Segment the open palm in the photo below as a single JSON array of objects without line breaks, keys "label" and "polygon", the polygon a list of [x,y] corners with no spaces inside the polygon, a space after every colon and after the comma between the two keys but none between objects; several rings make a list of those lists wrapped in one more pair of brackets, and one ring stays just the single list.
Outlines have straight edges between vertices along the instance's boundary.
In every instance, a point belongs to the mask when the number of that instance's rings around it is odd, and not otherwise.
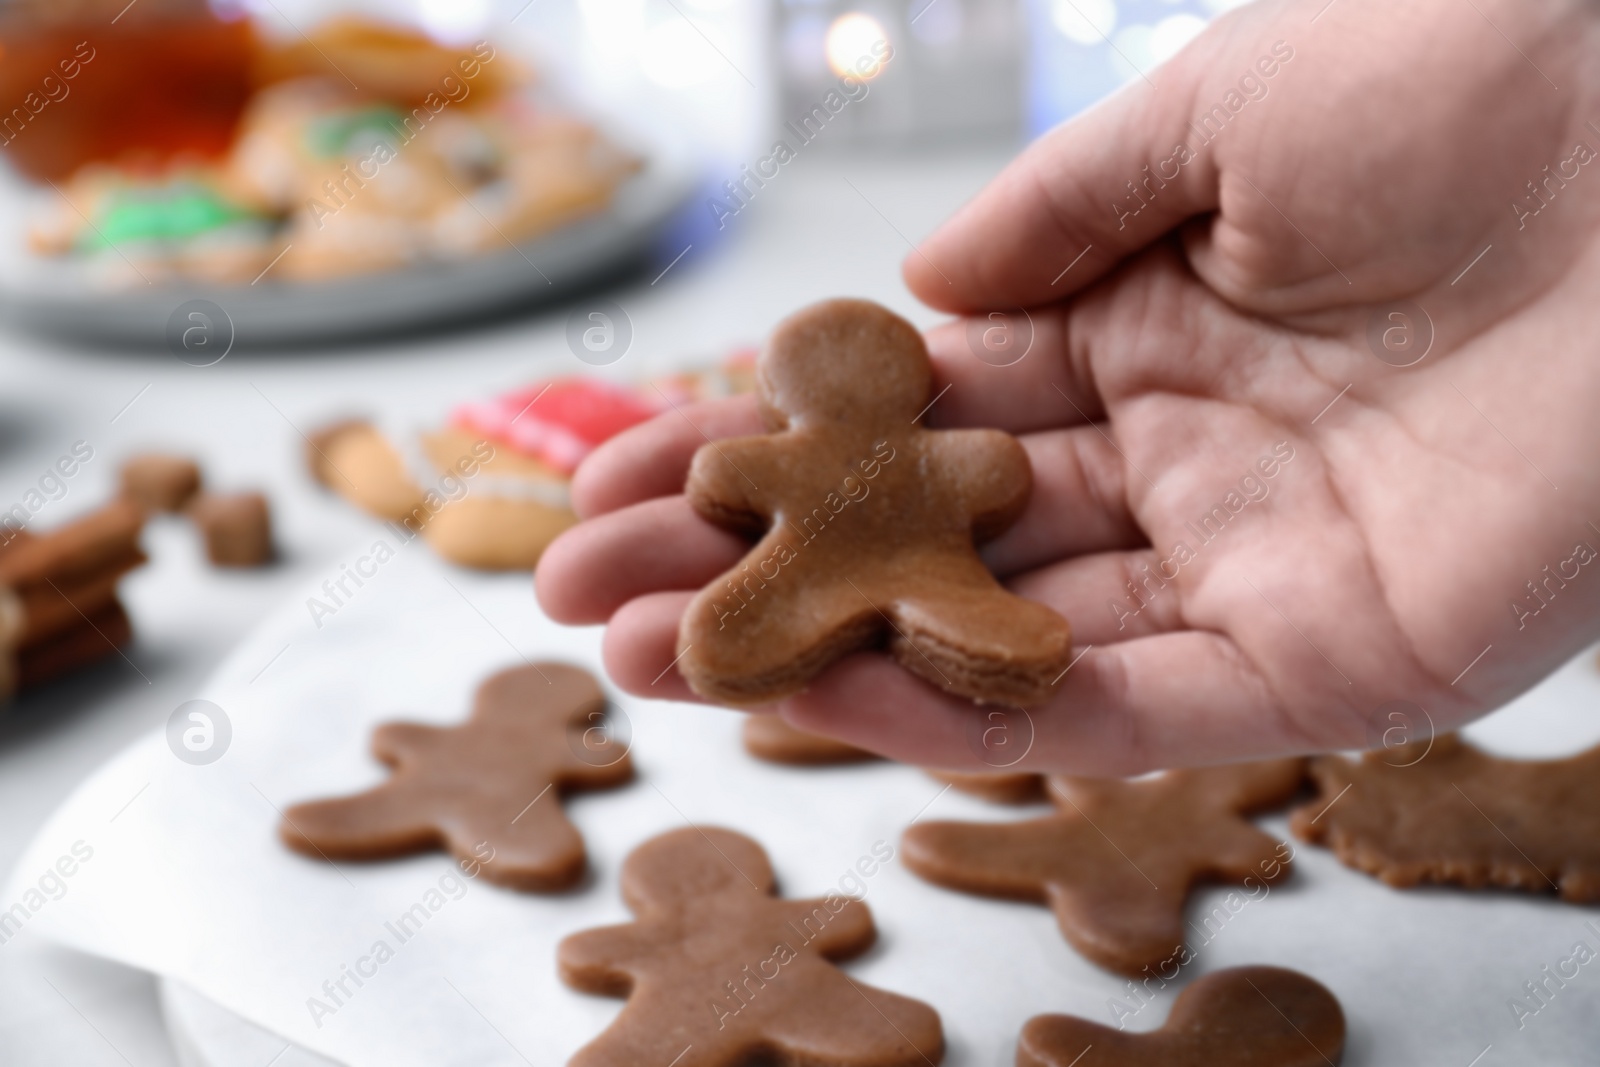
[{"label": "open palm", "polygon": [[[941,396],[927,417],[931,425],[995,425],[1020,435],[1035,466],[1035,496],[1022,520],[983,552],[1010,587],[1067,615],[1082,653],[1045,706],[1005,716],[1009,748],[984,747],[989,711],[944,695],[874,653],[850,657],[777,709],[793,722],[917,764],[975,768],[1013,761],[1017,767],[1103,774],[1370,743],[1390,725],[1393,701],[1415,704],[1408,728],[1453,727],[1525,689],[1600,633],[1600,310],[1600,132],[1594,55],[1600,17],[1580,4],[1426,0],[1400,8],[1372,0],[1264,2],[1226,16],[1179,56],[1094,111],[1043,138],[906,262],[907,281],[927,303],[974,317],[929,334]],[[678,493],[700,436],[760,432],[753,402],[741,398],[667,416],[610,442],[580,470],[573,492],[586,521],[552,546],[538,570],[539,597],[553,616],[573,622],[608,621],[607,665],[622,686],[647,696],[689,695],[670,669],[679,617],[692,592],[738,561],[746,544],[698,519]]]}]

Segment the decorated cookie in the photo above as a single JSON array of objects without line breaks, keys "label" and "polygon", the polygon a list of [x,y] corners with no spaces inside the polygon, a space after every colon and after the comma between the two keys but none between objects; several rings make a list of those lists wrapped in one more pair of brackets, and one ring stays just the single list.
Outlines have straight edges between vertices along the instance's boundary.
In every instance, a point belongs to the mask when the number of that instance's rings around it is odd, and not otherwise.
[{"label": "decorated cookie", "polygon": [[462,565],[487,570],[530,570],[548,543],[577,520],[569,507],[567,480],[543,465],[453,427],[418,435],[388,434],[366,422],[345,421],[317,432],[308,458],[313,475],[326,486],[374,516],[396,524],[402,542],[422,535],[442,556]]},{"label": "decorated cookie", "polygon": [[1330,1067],[1342,1061],[1346,1023],[1338,1000],[1323,985],[1298,972],[1276,967],[1252,966],[1227,969],[1201,977],[1180,993],[1163,1028],[1149,1033],[1127,1032],[1068,1015],[1041,1015],[1028,1020],[1018,1043],[1016,1067],[1095,1067],[1102,1064],[1132,1067]]},{"label": "decorated cookie", "polygon": [[1304,761],[1287,759],[1220,767],[1171,771],[1156,777],[1132,780],[1053,777],[1048,786],[1059,811],[1047,817],[1012,823],[923,822],[907,829],[901,851],[909,869],[931,882],[965,892],[1048,903],[1053,909],[1065,938],[1079,953],[1107,969],[1133,975],[1176,954],[1185,945],[1184,907],[1191,888],[1202,881],[1240,884],[1252,899],[1288,872],[1289,849],[1252,825],[1245,816],[1286,803],[1301,786]]},{"label": "decorated cookie", "polygon": [[579,462],[607,439],[675,405],[736,389],[741,366],[737,352],[722,367],[677,375],[660,386],[629,387],[581,377],[551,379],[486,400],[459,405],[443,427],[420,433],[383,429],[360,419],[341,420],[312,433],[305,457],[315,480],[375,516],[398,525],[401,541],[420,534],[443,556],[461,565],[490,570],[531,570],[547,545],[577,520],[570,503],[569,481]]},{"label": "decorated cookie", "polygon": [[245,284],[258,275],[276,251],[270,242],[275,222],[232,195],[214,167],[189,163],[176,165],[170,172],[154,171],[133,162],[127,169],[97,162],[80,168],[59,190],[59,203],[50,205],[32,225],[28,238],[31,251],[49,257],[72,257],[87,266],[92,280],[110,287],[123,288],[182,277],[202,277],[214,282]]},{"label": "decorated cookie", "polygon": [[583,841],[563,811],[562,798],[574,790],[611,788],[632,778],[632,766],[626,752],[613,755],[585,744],[604,709],[605,696],[591,676],[578,668],[551,662],[509,669],[491,677],[479,688],[471,717],[460,726],[445,728],[401,722],[382,725],[373,736],[373,752],[394,771],[387,782],[357,796],[299,804],[287,810],[279,831],[286,845],[309,856],[330,860],[382,860],[442,847],[462,861],[479,864],[487,880],[529,892],[567,889],[581,878],[587,861]]},{"label": "decorated cookie", "polygon": [[392,521],[399,521],[409,516],[420,502],[423,492],[407,467],[405,459],[379,428],[362,419],[344,419],[315,429],[308,437],[305,457],[310,474],[321,485],[344,497],[374,516]]},{"label": "decorated cookie", "polygon": [[287,282],[316,282],[488,256],[499,257],[502,270],[538,270],[519,246],[605,211],[643,162],[589,121],[563,111],[553,92],[520,92],[533,79],[525,64],[485,40],[457,49],[390,22],[355,16],[335,18],[281,43],[259,40],[246,81],[254,83],[231,143],[217,159],[165,158],[145,152],[83,167],[56,187],[63,202],[46,207],[28,235],[35,254],[74,260],[93,281],[124,286],[176,279],[272,287]]},{"label": "decorated cookie", "polygon": [[406,539],[420,533],[443,557],[466,566],[490,570],[531,570],[550,541],[577,521],[570,504],[569,480],[578,463],[608,437],[656,415],[663,405],[655,394],[591,379],[571,378],[543,382],[487,401],[461,405],[443,428],[418,434],[387,432],[360,420],[342,420],[311,435],[307,463],[316,480],[376,516],[403,526]]},{"label": "decorated cookie", "polygon": [[[269,278],[316,281],[486,254],[506,256],[525,267],[515,245],[607,208],[620,184],[641,165],[588,122],[528,104],[513,95],[491,95],[492,73],[508,72],[515,62],[482,42],[456,59],[435,55],[434,62],[473,70],[448,76],[457,93],[454,107],[432,86],[429,104],[413,106],[399,98],[355,91],[340,79],[311,77],[286,80],[259,90],[242,118],[236,146],[222,168],[231,193],[280,224],[279,251]],[[361,50],[372,57],[391,45],[376,40]]]},{"label": "decorated cookie", "polygon": [[675,406],[753,392],[756,387],[755,372],[758,350],[753,347],[739,347],[730,351],[717,363],[657,378],[652,381],[652,389]]},{"label": "decorated cookie", "polygon": [[346,73],[369,96],[389,101],[408,110],[413,106],[437,104],[441,94],[465,82],[471,91],[453,104],[503,96],[528,80],[532,74],[513,57],[495,54],[491,46],[482,43],[473,48],[446,45],[419,30],[391,21],[350,14],[333,14],[308,27],[307,32],[265,44],[258,58],[257,80],[267,83],[288,82],[311,78],[326,79],[331,66]]},{"label": "decorated cookie", "polygon": [[408,531],[421,533],[430,545],[445,558],[467,566],[488,570],[531,570],[548,543],[577,520],[571,510],[568,479],[538,461],[454,425],[411,439],[407,465],[426,487],[418,504],[397,521]]},{"label": "decorated cookie", "polygon": [[434,220],[432,237],[436,254],[459,255],[512,252],[507,241],[525,241],[605,210],[624,181],[640,169],[643,162],[613,142],[587,121],[549,113],[517,99],[485,109],[477,119],[480,132],[496,152],[493,182],[472,204],[460,197]]},{"label": "decorated cookie", "polygon": [[1600,903],[1600,746],[1558,760],[1509,760],[1488,755],[1451,734],[1367,754],[1357,761],[1331,756],[1314,759],[1310,771],[1320,796],[1294,812],[1290,825],[1297,838],[1330,847],[1345,865],[1370,873],[1391,886],[1408,887],[1423,883],[1450,883],[1472,888],[1490,886],[1553,893],[1572,903]]},{"label": "decorated cookie", "polygon": [[656,415],[662,406],[640,391],[614,386],[596,379],[569,378],[540,383],[487,400],[460,405],[451,421],[474,436],[509,445],[518,453],[535,460],[563,476],[570,476],[589,453],[609,438]]},{"label": "decorated cookie", "polygon": [[688,827],[655,837],[634,850],[622,868],[622,896],[636,917],[632,923],[577,932],[560,942],[558,960],[562,980],[580,991],[628,998],[612,1025],[568,1062],[573,1067],[739,1067],[756,1062],[793,1067],[924,1067],[942,1060],[943,1040],[939,1016],[928,1005],[857,982],[834,965],[865,952],[876,938],[868,905],[833,892],[823,899],[789,900],[777,898],[774,872],[763,849],[752,839],[727,829]]},{"label": "decorated cookie", "polygon": [[978,558],[973,542],[997,535],[1019,517],[1031,492],[1031,466],[1018,441],[995,430],[930,431],[920,424],[930,399],[931,367],[921,337],[911,325],[874,303],[836,299],[801,311],[781,324],[759,359],[757,377],[768,434],[706,444],[695,456],[685,490],[691,504],[707,521],[760,539],[741,563],[700,591],[684,614],[678,639],[679,669],[697,694],[733,705],[761,704],[797,692],[829,664],[852,651],[885,645],[905,668],[952,693],[978,700],[1026,706],[1045,700],[1070,661],[1070,629],[1053,610],[1006,592]]}]

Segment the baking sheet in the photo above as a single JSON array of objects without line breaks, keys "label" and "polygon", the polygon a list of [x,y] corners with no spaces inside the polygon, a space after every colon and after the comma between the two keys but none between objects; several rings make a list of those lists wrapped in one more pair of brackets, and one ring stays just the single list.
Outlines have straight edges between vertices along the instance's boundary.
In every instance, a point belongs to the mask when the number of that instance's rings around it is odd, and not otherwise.
[{"label": "baking sheet", "polygon": [[[557,980],[553,947],[568,932],[628,919],[616,883],[626,852],[651,835],[693,822],[734,827],[767,847],[787,896],[822,896],[880,840],[894,846],[912,818],[1016,819],[1024,813],[950,793],[915,769],[884,764],[806,770],[761,765],[740,750],[736,713],[619,696],[640,778],[630,787],[573,798],[567,808],[590,844],[593,874],[577,892],[529,896],[462,879],[424,926],[333,1012],[313,1013],[312,998],[331,1002],[323,987],[389,935],[384,926],[457,872],[441,854],[375,865],[316,863],[285,851],[274,836],[279,808],[298,800],[357,791],[384,777],[366,750],[371,727],[396,716],[444,724],[461,720],[482,677],[526,658],[568,660],[599,671],[599,630],[562,628],[539,616],[526,576],[483,576],[452,569],[417,546],[406,546],[316,620],[307,597],[331,604],[320,582],[264,622],[196,696],[223,707],[233,732],[226,754],[206,766],[179,761],[161,733],[134,744],[87,781],[45,825],[14,873],[0,904],[23,902],[62,857],[93,850],[24,919],[30,933],[169,977],[292,1044],[351,1066],[560,1064],[611,1021],[622,1001],[572,992]],[[1600,912],[1528,895],[1431,890],[1396,892],[1341,866],[1324,850],[1298,846],[1298,874],[1201,939],[1195,964],[1125,1023],[1132,1030],[1159,1026],[1180,984],[1223,966],[1268,962],[1307,971],[1339,996],[1351,1025],[1345,1064],[1594,1063],[1600,1039],[1600,961],[1586,966],[1520,1027],[1509,1002],[1583,940],[1600,949]],[[1010,1064],[1019,1027],[1037,1012],[1067,1011],[1109,1023],[1127,982],[1086,963],[1062,943],[1047,909],[953,894],[918,881],[895,860],[867,881],[865,898],[879,923],[879,944],[845,969],[856,979],[930,1002],[943,1016],[951,1066]],[[1508,755],[1559,755],[1600,740],[1600,681],[1586,657],[1471,731],[1477,739]],[[1191,899],[1193,917],[1219,906],[1227,890],[1213,887]],[[1286,837],[1285,818],[1275,815],[1262,825]]]}]

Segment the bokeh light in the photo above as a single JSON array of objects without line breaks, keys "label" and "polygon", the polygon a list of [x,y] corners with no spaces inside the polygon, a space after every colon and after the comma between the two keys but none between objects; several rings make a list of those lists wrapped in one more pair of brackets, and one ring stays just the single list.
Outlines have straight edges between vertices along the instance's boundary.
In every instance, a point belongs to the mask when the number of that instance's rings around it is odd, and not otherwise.
[{"label": "bokeh light", "polygon": [[1119,19],[1115,0],[1051,0],[1050,10],[1052,23],[1066,37],[1077,44],[1094,45],[1103,43],[1115,28]]},{"label": "bokeh light", "polygon": [[[878,20],[862,12],[854,12],[837,17],[829,28],[826,39],[826,53],[830,69],[838,76],[849,74],[869,79],[881,72],[883,64],[879,54],[873,51],[873,46],[889,40],[887,32]],[[871,66],[864,71],[860,68],[862,59],[870,60]]]}]

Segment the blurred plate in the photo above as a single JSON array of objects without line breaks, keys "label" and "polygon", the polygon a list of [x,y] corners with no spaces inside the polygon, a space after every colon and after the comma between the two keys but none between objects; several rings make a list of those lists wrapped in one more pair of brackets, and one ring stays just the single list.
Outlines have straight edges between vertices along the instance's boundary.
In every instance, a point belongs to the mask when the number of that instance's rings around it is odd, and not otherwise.
[{"label": "blurred plate", "polygon": [[115,290],[93,285],[83,262],[41,259],[28,252],[24,240],[28,205],[57,194],[28,187],[12,176],[0,190],[0,317],[31,329],[101,342],[147,346],[168,344],[168,325],[182,305],[200,299],[217,305],[231,322],[233,343],[243,346],[303,342],[391,334],[429,324],[463,320],[518,305],[531,305],[557,298],[647,257],[672,217],[690,200],[700,174],[686,143],[663,135],[647,139],[603,126],[607,135],[646,160],[641,171],[619,185],[609,209],[492,254],[328,281],[274,283],[270,273],[252,285],[175,281]]}]

